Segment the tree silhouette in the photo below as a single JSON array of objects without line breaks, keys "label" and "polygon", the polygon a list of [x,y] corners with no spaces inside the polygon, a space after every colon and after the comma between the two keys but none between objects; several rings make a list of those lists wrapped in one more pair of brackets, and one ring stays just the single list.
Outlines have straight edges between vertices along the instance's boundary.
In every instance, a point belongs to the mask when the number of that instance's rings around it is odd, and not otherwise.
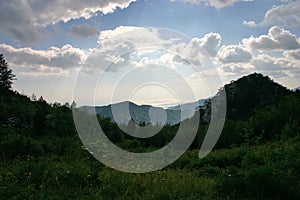
[{"label": "tree silhouette", "polygon": [[9,89],[11,88],[12,82],[15,78],[16,77],[12,72],[12,71],[9,67],[8,63],[6,62],[4,57],[3,54],[0,54],[0,85]]}]

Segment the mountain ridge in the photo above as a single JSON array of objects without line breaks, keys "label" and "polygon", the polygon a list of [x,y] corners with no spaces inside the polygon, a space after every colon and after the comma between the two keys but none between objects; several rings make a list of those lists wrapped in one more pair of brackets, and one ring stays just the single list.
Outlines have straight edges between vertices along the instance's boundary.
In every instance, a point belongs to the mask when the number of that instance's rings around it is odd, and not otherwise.
[{"label": "mountain ridge", "polygon": [[[158,115],[165,113],[166,115],[166,124],[174,125],[193,116],[196,108],[202,109],[202,120],[208,123],[210,118],[210,107],[211,101],[223,91],[225,90],[226,94],[227,108],[227,112],[226,117],[230,119],[246,119],[254,113],[256,109],[267,105],[269,101],[280,98],[289,94],[293,92],[292,91],[274,81],[269,77],[258,73],[254,73],[242,77],[223,86],[216,95],[211,98],[204,99],[200,99],[196,102],[187,103],[166,108],[163,108],[150,105],[138,105],[129,101],[120,102],[104,106],[84,106],[83,109],[90,113],[96,112],[96,113],[105,118],[109,118],[113,119],[112,121],[123,124],[127,124],[131,118],[138,124],[140,123],[165,124],[164,119]],[[152,119],[149,113],[152,109],[159,113],[155,115],[159,118],[158,120]],[[117,112],[113,113],[112,108]]]}]

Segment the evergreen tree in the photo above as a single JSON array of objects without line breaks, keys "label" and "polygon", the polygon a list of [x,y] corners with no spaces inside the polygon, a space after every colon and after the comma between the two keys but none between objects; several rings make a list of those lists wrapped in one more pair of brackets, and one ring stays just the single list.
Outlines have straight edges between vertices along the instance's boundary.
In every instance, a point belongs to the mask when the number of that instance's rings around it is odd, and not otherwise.
[{"label": "evergreen tree", "polygon": [[9,65],[8,64],[5,60],[3,54],[0,54],[0,85],[9,89],[11,88],[12,82],[14,79],[15,81],[15,75],[13,74],[11,69],[9,69]]}]

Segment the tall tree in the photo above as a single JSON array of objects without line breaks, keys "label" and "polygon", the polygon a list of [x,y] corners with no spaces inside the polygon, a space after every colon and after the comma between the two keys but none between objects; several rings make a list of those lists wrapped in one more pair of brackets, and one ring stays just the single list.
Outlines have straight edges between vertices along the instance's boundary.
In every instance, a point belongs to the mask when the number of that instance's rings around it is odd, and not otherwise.
[{"label": "tall tree", "polygon": [[9,89],[10,89],[12,84],[15,79],[16,76],[14,75],[12,71],[9,67],[8,63],[6,62],[4,57],[3,54],[0,54],[0,85],[5,87]]}]

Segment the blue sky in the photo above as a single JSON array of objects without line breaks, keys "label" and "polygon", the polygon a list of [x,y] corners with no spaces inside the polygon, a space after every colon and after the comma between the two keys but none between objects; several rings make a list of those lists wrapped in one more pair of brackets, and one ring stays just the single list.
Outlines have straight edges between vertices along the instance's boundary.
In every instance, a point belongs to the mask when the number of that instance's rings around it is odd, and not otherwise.
[{"label": "blue sky", "polygon": [[[254,72],[259,72],[270,76],[276,81],[291,89],[299,86],[300,64],[300,1],[278,0],[125,0],[82,1],[78,0],[2,0],[0,4],[0,17],[2,24],[0,28],[0,51],[10,64],[18,78],[14,85],[15,89],[29,96],[34,93],[38,96],[42,96],[50,102],[70,102],[74,99],[79,105],[94,104],[106,104],[130,99],[141,104],[170,105],[182,102],[193,101],[198,98],[204,98],[215,94],[218,88],[229,81]],[[188,87],[176,90],[187,83]],[[146,83],[155,83],[152,88]],[[171,75],[175,71],[179,77]],[[117,88],[122,86],[122,91]]]}]

